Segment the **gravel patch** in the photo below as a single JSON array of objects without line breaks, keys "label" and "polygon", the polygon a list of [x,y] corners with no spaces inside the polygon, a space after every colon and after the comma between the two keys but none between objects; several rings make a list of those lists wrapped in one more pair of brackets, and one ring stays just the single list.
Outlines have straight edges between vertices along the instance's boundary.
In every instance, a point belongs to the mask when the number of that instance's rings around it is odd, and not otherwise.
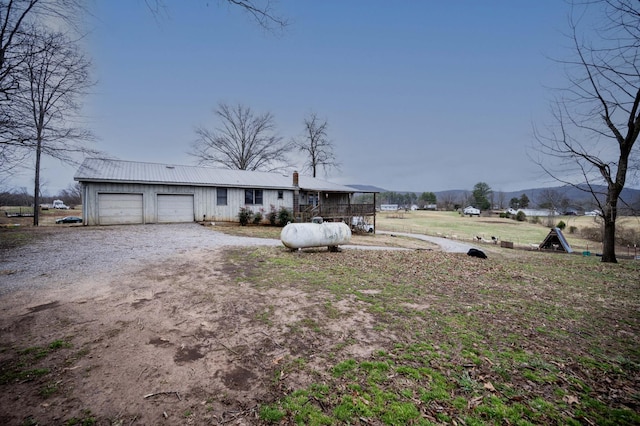
[{"label": "gravel patch", "polygon": [[194,250],[211,249],[227,246],[239,246],[256,245],[277,246],[282,244],[279,240],[241,237],[227,235],[193,223],[191,224],[157,224],[99,227],[72,226],[38,239],[34,244],[0,252],[0,296],[17,290],[36,289],[54,283],[61,286],[105,274],[116,275],[129,267],[137,265],[141,262],[158,261],[171,256]]},{"label": "gravel patch", "polygon": [[[143,262],[156,262],[169,257],[197,250],[215,249],[226,246],[282,246],[281,240],[231,236],[194,223],[179,224],[158,224],[99,227],[76,226],[61,228],[38,239],[35,243],[15,249],[0,251],[0,297],[17,290],[33,290],[52,285],[64,287],[82,280],[87,281],[106,274],[112,277],[122,274]],[[411,234],[393,233],[426,240],[440,245],[442,250],[453,252],[466,252],[472,246],[445,239]],[[384,250],[394,250],[394,248],[346,245],[341,247],[345,249]]]}]

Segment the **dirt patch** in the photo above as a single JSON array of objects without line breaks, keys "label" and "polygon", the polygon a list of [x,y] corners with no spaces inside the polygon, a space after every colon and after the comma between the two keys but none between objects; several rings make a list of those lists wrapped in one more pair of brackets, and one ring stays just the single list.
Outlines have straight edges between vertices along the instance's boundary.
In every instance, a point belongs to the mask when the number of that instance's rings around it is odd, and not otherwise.
[{"label": "dirt patch", "polygon": [[[314,317],[323,313],[322,302],[296,290],[283,291],[261,290],[242,282],[242,273],[251,273],[251,262],[241,258],[241,251],[228,256],[221,248],[179,255],[160,263],[151,263],[129,271],[127,279],[111,280],[107,277],[91,277],[68,288],[51,287],[37,292],[14,292],[0,300],[3,312],[0,323],[3,338],[0,359],[5,386],[11,382],[11,392],[3,392],[0,398],[0,424],[17,425],[33,420],[43,423],[63,423],[71,419],[99,418],[100,423],[143,424],[194,422],[216,422],[243,413],[249,417],[259,402],[272,400],[280,394],[273,380],[292,359],[302,356],[309,358],[309,368],[322,366],[336,341],[345,341],[369,322],[366,314],[342,315],[355,312],[353,302],[343,301],[335,307],[334,319],[326,318],[331,336],[317,334],[305,320],[313,312]],[[48,373],[14,380],[7,379],[19,365]],[[24,356],[25,348],[47,349],[56,340],[66,344],[35,359]],[[100,286],[109,290],[88,298],[82,286],[96,286],[95,279],[102,280]],[[290,385],[308,386],[309,376],[297,375]],[[352,354],[363,355],[363,350],[354,346]]]}]

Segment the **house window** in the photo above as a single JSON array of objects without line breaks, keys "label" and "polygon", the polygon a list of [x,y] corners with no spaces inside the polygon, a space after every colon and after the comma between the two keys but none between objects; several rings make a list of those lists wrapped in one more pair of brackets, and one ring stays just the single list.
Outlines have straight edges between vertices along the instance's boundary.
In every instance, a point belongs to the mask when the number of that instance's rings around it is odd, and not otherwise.
[{"label": "house window", "polygon": [[217,194],[216,204],[219,205],[227,205],[227,188],[217,188]]},{"label": "house window", "polygon": [[278,199],[281,200],[283,199],[283,190],[278,190]]},{"label": "house window", "polygon": [[249,189],[245,190],[245,204],[248,205],[262,205],[263,203],[263,191],[260,189]]}]

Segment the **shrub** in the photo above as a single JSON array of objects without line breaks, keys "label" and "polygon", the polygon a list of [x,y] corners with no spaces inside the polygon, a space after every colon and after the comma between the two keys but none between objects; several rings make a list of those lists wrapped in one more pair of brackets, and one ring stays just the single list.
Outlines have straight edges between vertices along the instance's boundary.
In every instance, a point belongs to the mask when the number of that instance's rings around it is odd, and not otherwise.
[{"label": "shrub", "polygon": [[241,226],[245,226],[251,221],[253,216],[253,212],[249,209],[245,207],[241,207],[239,212],[238,214],[238,218]]},{"label": "shrub", "polygon": [[577,227],[575,226],[570,226],[569,229],[569,233],[571,234],[575,234],[577,230]]},{"label": "shrub", "polygon": [[539,224],[541,221],[539,217],[538,216],[534,216],[529,219],[529,221],[530,223],[535,224]]},{"label": "shrub", "polygon": [[560,220],[556,226],[558,228],[561,230],[564,230],[566,226],[566,223],[565,222],[561,220],[561,222]]},{"label": "shrub", "polygon": [[580,235],[585,239],[592,240],[590,241],[602,242],[602,228],[600,227],[581,227],[580,231]]},{"label": "shrub", "polygon": [[260,211],[255,213],[253,219],[253,223],[257,225],[261,223],[263,219],[263,213]]},{"label": "shrub", "polygon": [[640,238],[638,234],[635,229],[622,227],[623,226],[618,226],[616,230],[616,242],[621,245],[630,246],[636,246]]},{"label": "shrub", "polygon": [[281,207],[278,213],[278,225],[283,227],[289,223],[290,222],[294,222],[294,218],[292,212],[291,212],[287,209],[285,207]]},{"label": "shrub", "polygon": [[274,205],[270,205],[270,211],[267,215],[267,219],[272,227],[276,225],[278,216],[277,211]]},{"label": "shrub", "polygon": [[522,211],[518,211],[518,213],[516,215],[516,220],[520,222],[526,221],[526,214]]}]

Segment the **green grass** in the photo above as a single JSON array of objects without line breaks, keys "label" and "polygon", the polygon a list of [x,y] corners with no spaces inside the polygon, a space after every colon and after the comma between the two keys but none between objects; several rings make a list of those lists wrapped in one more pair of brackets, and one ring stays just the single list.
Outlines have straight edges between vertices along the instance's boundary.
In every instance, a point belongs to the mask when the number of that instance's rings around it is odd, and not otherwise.
[{"label": "green grass", "polygon": [[[47,375],[51,372],[49,367],[45,365],[41,365],[49,355],[61,349],[73,347],[70,343],[64,340],[58,339],[45,346],[36,346],[15,350],[15,356],[0,365],[0,385],[5,385],[17,382],[32,381]],[[47,385],[41,391],[41,396],[47,397],[56,391],[50,385]]]},{"label": "green grass", "polygon": [[0,249],[12,249],[20,247],[25,246],[33,242],[36,237],[32,232],[25,231],[19,228],[6,228],[0,227]]}]

